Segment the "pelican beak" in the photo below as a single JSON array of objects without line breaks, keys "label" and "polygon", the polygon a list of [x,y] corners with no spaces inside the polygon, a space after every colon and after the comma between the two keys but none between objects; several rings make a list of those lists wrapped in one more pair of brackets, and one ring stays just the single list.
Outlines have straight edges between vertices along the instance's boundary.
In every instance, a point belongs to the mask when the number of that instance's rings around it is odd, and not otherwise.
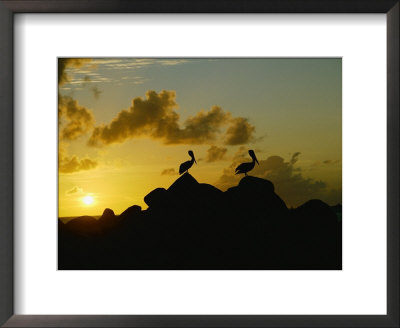
[{"label": "pelican beak", "polygon": [[196,164],[197,164],[197,162],[194,156],[193,157],[193,158]]},{"label": "pelican beak", "polygon": [[259,165],[259,163],[255,155],[254,154],[254,158],[258,165]]}]

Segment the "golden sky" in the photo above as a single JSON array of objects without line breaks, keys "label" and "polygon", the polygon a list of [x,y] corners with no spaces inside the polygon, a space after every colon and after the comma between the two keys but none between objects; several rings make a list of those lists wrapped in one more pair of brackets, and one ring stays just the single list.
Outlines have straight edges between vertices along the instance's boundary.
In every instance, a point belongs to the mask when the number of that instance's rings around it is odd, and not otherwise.
[{"label": "golden sky", "polygon": [[178,178],[179,163],[189,160],[188,149],[193,151],[197,161],[189,171],[199,182],[212,184],[223,190],[237,184],[241,177],[234,175],[235,166],[244,161],[251,161],[247,151],[253,148],[260,164],[248,174],[268,179],[274,183],[276,191],[288,205],[295,207],[310,199],[319,198],[331,205],[341,203],[342,179],[342,76],[341,59],[272,59],[231,59],[95,58],[91,59],[65,58],[59,60],[58,82],[59,88],[59,217],[87,215],[100,215],[107,206],[117,214],[136,204],[146,208],[143,197],[157,187],[167,187]]}]

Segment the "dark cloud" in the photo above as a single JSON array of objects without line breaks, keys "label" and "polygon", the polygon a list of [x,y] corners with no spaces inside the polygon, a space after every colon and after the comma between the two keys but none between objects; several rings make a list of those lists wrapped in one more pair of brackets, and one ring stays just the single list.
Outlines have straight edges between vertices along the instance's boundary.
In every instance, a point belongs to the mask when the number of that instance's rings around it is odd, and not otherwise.
[{"label": "dark cloud", "polygon": [[222,110],[222,108],[218,106],[213,106],[210,111],[200,111],[194,116],[187,119],[184,123],[184,128],[175,130],[173,134],[167,136],[167,143],[170,144],[176,143],[195,144],[203,144],[214,141],[219,133],[221,127],[228,124],[231,118],[231,114]]},{"label": "dark cloud", "polygon": [[341,163],[341,160],[326,160],[322,161],[316,161],[311,164],[310,165],[310,166],[312,169],[318,167],[320,167],[324,165],[332,165]]},{"label": "dark cloud", "polygon": [[245,144],[252,141],[252,137],[255,131],[255,127],[250,124],[246,118],[239,117],[231,119],[231,124],[228,128],[225,135],[225,145],[236,145]]},{"label": "dark cloud", "polygon": [[323,164],[337,164],[341,162],[341,160],[325,160],[324,159]]},{"label": "dark cloud", "polygon": [[295,152],[292,156],[291,161],[290,159],[290,164],[294,165],[298,160],[298,158],[301,153],[299,152]]},{"label": "dark cloud", "polygon": [[233,175],[234,169],[231,167],[223,169],[224,170],[222,174],[218,180],[215,184],[216,187],[222,190],[227,190],[227,189],[236,185],[239,183],[241,177],[237,176],[238,175]]},{"label": "dark cloud", "polygon": [[66,124],[61,128],[60,133],[60,138],[63,140],[74,140],[83,135],[87,133],[93,128],[94,122],[94,118],[93,114],[90,110],[85,107],[80,105],[76,100],[68,96],[61,96],[60,94],[59,99],[58,107],[59,115],[59,121],[61,125],[62,119],[66,120]]},{"label": "dark cloud", "polygon": [[223,160],[225,159],[225,156],[227,152],[227,148],[218,147],[213,145],[207,151],[207,152],[206,162],[213,162]]},{"label": "dark cloud", "polygon": [[95,86],[90,89],[95,99],[98,100],[102,92],[98,87]]},{"label": "dark cloud", "polygon": [[233,156],[232,162],[228,168],[223,169],[223,173],[215,185],[220,189],[225,190],[235,185],[237,185],[241,178],[239,175],[235,175],[235,169],[239,164],[243,162],[247,162],[251,160],[248,154],[248,149],[244,146],[240,146]]},{"label": "dark cloud", "polygon": [[58,85],[60,86],[69,81],[69,77],[70,78],[66,72],[67,67],[73,67],[78,68],[91,61],[91,59],[85,58],[58,58]]},{"label": "dark cloud", "polygon": [[69,156],[66,151],[66,145],[60,142],[59,147],[59,173],[72,173],[80,171],[94,169],[98,165],[97,161],[91,159],[87,157],[82,159],[79,158],[75,155]]},{"label": "dark cloud", "polygon": [[98,164],[97,162],[89,158],[85,158],[81,159],[77,158],[75,155],[71,157],[65,157],[63,160],[59,162],[59,172],[62,173],[71,173],[86,170],[94,169]]},{"label": "dark cloud", "polygon": [[[284,199],[288,206],[292,206],[296,207],[309,200],[317,198],[331,204],[341,203],[341,190],[328,189],[326,183],[320,180],[316,180],[304,177],[300,168],[294,166],[298,159],[300,153],[298,152],[293,154],[290,160],[286,162],[281,156],[271,156],[264,160],[259,161],[260,165],[256,165],[254,169],[250,172],[251,175],[267,179],[274,183],[276,192],[279,195]],[[223,174],[219,179],[216,186],[222,189],[226,189],[237,184],[242,177],[234,176],[234,169],[241,159],[245,160],[244,152],[245,150],[243,146],[236,154],[230,167],[223,170]]]},{"label": "dark cloud", "polygon": [[66,195],[81,194],[83,191],[83,189],[77,186],[74,186],[74,187],[66,191]]},{"label": "dark cloud", "polygon": [[[92,111],[81,105],[74,99],[72,97],[59,95],[58,103],[59,123],[60,128],[59,137],[59,173],[71,173],[80,171],[93,169],[98,165],[97,161],[87,158],[79,158],[75,155],[69,156],[66,152],[67,145],[64,141],[74,140],[90,131],[94,125],[94,117]],[[66,72],[67,68],[72,67],[78,68],[91,61],[91,59],[69,58],[58,58],[58,84],[60,86],[69,81],[70,78]],[[73,189],[67,191],[71,194],[80,190],[78,189]]]},{"label": "dark cloud", "polygon": [[172,176],[173,175],[177,175],[177,173],[174,168],[167,168],[169,169],[164,169],[161,173],[161,175],[168,175]]},{"label": "dark cloud", "polygon": [[88,145],[93,146],[108,145],[114,143],[120,143],[132,138],[144,136],[160,140],[166,144],[203,144],[212,143],[220,135],[222,128],[227,127],[227,133],[226,142],[230,144],[247,143],[251,138],[256,129],[248,123],[246,119],[232,117],[231,113],[224,111],[220,106],[213,106],[209,111],[201,110],[193,116],[188,118],[181,126],[179,122],[179,114],[175,111],[178,106],[175,100],[175,92],[164,90],[158,93],[154,91],[147,91],[145,99],[138,97],[133,99],[131,107],[126,110],[122,110],[109,124],[97,126],[94,130],[89,140]]},{"label": "dark cloud", "polygon": [[110,124],[97,126],[94,130],[89,140],[89,145],[94,146],[101,144],[107,145],[114,143],[121,143],[128,139],[136,136],[147,135],[149,134],[161,137],[173,133],[173,131],[179,129],[177,122],[179,118],[178,114],[173,111],[173,108],[177,107],[175,100],[175,92],[171,91],[162,91],[158,94],[154,91],[147,91],[145,100],[139,97],[133,99],[131,107],[127,110],[123,110],[112,120]]}]

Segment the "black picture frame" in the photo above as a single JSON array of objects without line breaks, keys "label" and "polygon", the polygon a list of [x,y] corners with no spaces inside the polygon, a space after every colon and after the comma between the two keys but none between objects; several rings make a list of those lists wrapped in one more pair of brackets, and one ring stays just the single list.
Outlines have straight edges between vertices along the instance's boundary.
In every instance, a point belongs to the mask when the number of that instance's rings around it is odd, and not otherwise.
[{"label": "black picture frame", "polygon": [[[185,0],[58,0],[33,0],[23,1],[0,0],[0,147],[1,151],[0,162],[0,323],[6,327],[399,327],[399,131],[399,0],[216,0],[189,1]],[[13,280],[13,253],[14,165],[13,156],[14,152],[13,77],[13,16],[18,13],[385,13],[387,17],[387,248],[387,315],[295,315],[291,316],[273,315],[238,316],[226,315],[193,315],[140,315],[124,316],[94,315],[14,315]]]}]

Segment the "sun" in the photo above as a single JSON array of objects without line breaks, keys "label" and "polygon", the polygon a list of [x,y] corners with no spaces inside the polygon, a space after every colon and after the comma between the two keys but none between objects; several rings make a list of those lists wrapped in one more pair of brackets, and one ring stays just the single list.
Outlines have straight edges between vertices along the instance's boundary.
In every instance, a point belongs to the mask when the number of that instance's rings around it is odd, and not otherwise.
[{"label": "sun", "polygon": [[85,205],[89,205],[93,204],[94,200],[95,199],[91,196],[89,195],[84,197],[83,196],[82,200]]}]

